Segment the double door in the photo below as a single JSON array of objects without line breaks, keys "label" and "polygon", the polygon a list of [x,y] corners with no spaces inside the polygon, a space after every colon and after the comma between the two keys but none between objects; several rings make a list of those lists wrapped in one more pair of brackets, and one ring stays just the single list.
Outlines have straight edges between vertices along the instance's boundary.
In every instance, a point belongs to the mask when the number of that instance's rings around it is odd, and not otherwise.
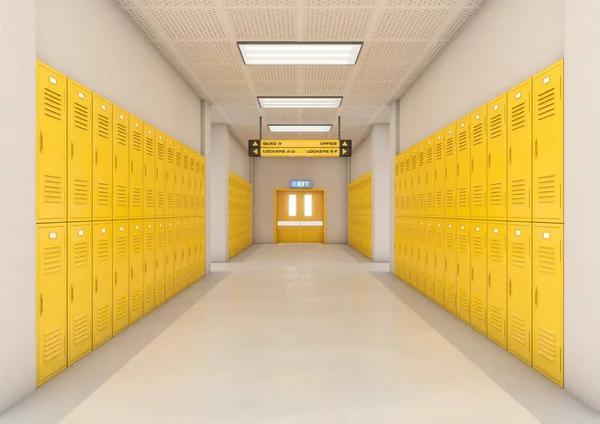
[{"label": "double door", "polygon": [[325,243],[325,194],[324,190],[276,190],[275,243]]}]

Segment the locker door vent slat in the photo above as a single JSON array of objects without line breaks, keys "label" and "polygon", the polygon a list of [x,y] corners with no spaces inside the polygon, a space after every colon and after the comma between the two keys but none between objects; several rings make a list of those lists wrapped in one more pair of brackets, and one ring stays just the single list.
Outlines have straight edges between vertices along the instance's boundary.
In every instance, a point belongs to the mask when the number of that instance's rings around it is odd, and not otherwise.
[{"label": "locker door vent slat", "polygon": [[503,204],[503,186],[502,182],[494,182],[490,184],[490,204],[493,206],[502,206]]},{"label": "locker door vent slat", "polygon": [[110,309],[108,304],[102,306],[97,309],[97,332],[99,333],[108,327],[110,323]]},{"label": "locker door vent slat", "polygon": [[472,135],[472,143],[474,146],[482,143],[484,138],[483,129],[483,125],[482,123],[478,123],[474,125],[473,124]]},{"label": "locker door vent slat", "polygon": [[512,242],[510,246],[511,252],[511,266],[516,266],[522,268],[527,268],[527,247],[525,243],[519,242]]},{"label": "locker door vent slat", "polygon": [[491,238],[489,243],[490,257],[493,261],[499,263],[503,263],[504,261],[504,257],[502,249],[502,242],[500,239],[496,238]]},{"label": "locker door vent slat", "polygon": [[127,192],[127,187],[123,185],[118,185],[117,188],[117,194],[116,192],[117,198],[117,205],[120,206],[127,206],[128,197]]},{"label": "locker door vent slat", "polygon": [[127,127],[121,123],[117,123],[117,127],[116,136],[117,143],[122,145],[127,146]]},{"label": "locker door vent slat", "polygon": [[89,125],[89,109],[85,105],[75,102],[74,105],[74,126],[84,131],[88,131]]},{"label": "locker door vent slat", "polygon": [[141,308],[142,304],[142,298],[141,289],[135,289],[132,295],[132,307],[133,311],[136,311]]},{"label": "locker door vent slat", "polygon": [[98,262],[104,262],[108,260],[110,256],[110,249],[109,240],[106,238],[102,238],[97,241],[97,258]]},{"label": "locker door vent slat", "polygon": [[132,200],[133,206],[139,207],[140,206],[142,201],[141,198],[141,189],[138,187],[131,187],[132,193]]},{"label": "locker door vent slat", "polygon": [[73,329],[74,343],[76,346],[90,339],[90,334],[89,315],[82,315],[74,320],[73,325]]},{"label": "locker door vent slat", "polygon": [[161,142],[157,142],[157,156],[158,160],[164,160],[164,143]]},{"label": "locker door vent slat", "polygon": [[142,251],[142,242],[140,234],[134,234],[131,239],[132,247],[134,253],[138,253]]},{"label": "locker door vent slat", "polygon": [[511,203],[514,205],[525,205],[527,201],[526,192],[526,183],[525,179],[518,179],[512,181],[511,186]]},{"label": "locker door vent slat", "polygon": [[98,129],[97,127],[98,133],[97,131],[98,136],[103,137],[101,138],[109,139],[110,135],[110,119],[106,116],[102,115],[98,115]]},{"label": "locker door vent slat", "polygon": [[537,256],[536,254],[537,263],[536,265],[539,272],[550,275],[555,275],[556,271],[556,249],[551,246],[545,246],[541,245],[537,247]]},{"label": "locker door vent slat", "polygon": [[473,185],[472,196],[472,201],[474,206],[483,206],[484,200],[483,190],[483,186],[481,185],[475,185],[474,187]]},{"label": "locker door vent slat", "polygon": [[504,317],[502,309],[494,305],[490,305],[490,315],[489,320],[492,327],[500,333],[504,332],[503,331],[504,323]]},{"label": "locker door vent slat", "polygon": [[63,196],[63,180],[61,176],[52,175],[48,174],[44,174],[44,203],[51,203],[60,204]]},{"label": "locker door vent slat", "polygon": [[493,139],[500,137],[503,135],[503,121],[502,116],[501,114],[491,117],[490,134],[490,138]]},{"label": "locker door vent slat", "polygon": [[484,320],[484,315],[485,311],[483,299],[480,298],[482,297],[477,296],[473,296],[472,309],[472,314],[475,319],[480,322]]},{"label": "locker door vent slat", "polygon": [[142,146],[141,133],[137,131],[134,131],[133,133],[132,144],[133,149],[137,151],[142,151]]},{"label": "locker door vent slat", "polygon": [[536,118],[539,121],[546,119],[555,115],[556,105],[556,98],[555,87],[552,87],[547,90],[539,94],[538,95],[538,100],[536,104],[536,108],[535,112]]},{"label": "locker door vent slat", "polygon": [[536,197],[537,203],[555,203],[557,195],[556,190],[556,175],[545,175],[543,176],[539,176],[536,181]]},{"label": "locker door vent slat", "polygon": [[538,336],[537,345],[539,354],[548,360],[552,362],[556,362],[556,335],[554,332],[541,328],[537,329]]},{"label": "locker door vent slat", "polygon": [[53,119],[62,120],[62,109],[63,99],[61,94],[55,91],[45,87],[44,92],[44,111],[45,115]]},{"label": "locker door vent slat", "polygon": [[89,181],[82,179],[73,179],[73,193],[74,203],[78,205],[85,205],[88,203],[89,195]]},{"label": "locker door vent slat", "polygon": [[460,207],[467,207],[468,205],[468,197],[467,188],[461,186],[458,190],[458,202]]},{"label": "locker door vent slat", "polygon": [[525,346],[527,341],[526,336],[526,321],[518,316],[516,315],[512,315],[511,320],[511,332],[510,336],[513,341],[524,346]]},{"label": "locker door vent slat", "polygon": [[122,258],[127,256],[128,249],[127,238],[128,237],[118,237],[117,240],[117,250],[116,248],[117,257]]},{"label": "locker door vent slat", "polygon": [[154,155],[154,141],[152,137],[146,136],[145,150],[145,154],[148,156],[153,157]]},{"label": "locker door vent slat", "polygon": [[127,297],[125,296],[121,296],[117,299],[116,312],[116,317],[119,321],[123,319],[127,316]]},{"label": "locker door vent slat", "polygon": [[57,328],[44,334],[44,361],[48,362],[62,354],[63,348],[63,334],[60,328]]},{"label": "locker door vent slat", "polygon": [[145,195],[146,204],[145,206],[149,208],[153,208],[154,204],[154,190],[152,189],[146,189],[146,197]]},{"label": "locker door vent slat", "polygon": [[467,149],[468,147],[468,135],[466,131],[463,131],[459,133],[458,138],[458,147],[459,151],[463,151]]},{"label": "locker door vent slat", "polygon": [[98,183],[97,181],[97,200],[98,206],[108,206],[109,204],[109,189],[110,187],[108,183],[99,181]]},{"label": "locker door vent slat", "polygon": [[453,208],[454,206],[454,189],[449,188],[449,189],[446,190],[446,206],[450,208]]},{"label": "locker door vent slat", "polygon": [[511,130],[516,131],[526,126],[526,107],[525,102],[521,102],[521,103],[514,105],[511,110]]},{"label": "locker door vent slat", "polygon": [[89,262],[89,251],[87,242],[80,242],[73,245],[73,263],[76,268],[87,266]]},{"label": "locker door vent slat", "polygon": [[44,270],[44,275],[49,275],[61,272],[63,267],[62,261],[63,259],[63,251],[61,246],[53,246],[49,247],[44,247],[44,258],[43,262]]},{"label": "locker door vent slat", "polygon": [[454,141],[454,136],[453,136],[446,138],[446,157],[451,156],[453,156],[455,152]]}]

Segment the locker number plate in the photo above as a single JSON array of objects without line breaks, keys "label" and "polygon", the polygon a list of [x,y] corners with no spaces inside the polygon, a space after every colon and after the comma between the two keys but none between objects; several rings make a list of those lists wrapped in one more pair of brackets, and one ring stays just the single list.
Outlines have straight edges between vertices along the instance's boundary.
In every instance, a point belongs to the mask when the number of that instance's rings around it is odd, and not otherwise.
[{"label": "locker number plate", "polygon": [[550,233],[548,232],[544,232],[543,234],[543,238],[546,239],[550,239]]}]

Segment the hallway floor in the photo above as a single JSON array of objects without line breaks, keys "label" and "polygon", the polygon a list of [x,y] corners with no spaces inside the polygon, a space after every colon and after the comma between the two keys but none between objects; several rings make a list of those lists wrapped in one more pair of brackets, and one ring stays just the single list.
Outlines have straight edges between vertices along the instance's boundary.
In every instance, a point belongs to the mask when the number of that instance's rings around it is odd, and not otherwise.
[{"label": "hallway floor", "polygon": [[473,423],[600,423],[599,416],[549,381],[387,273],[388,264],[373,264],[345,245],[266,245],[252,247],[227,264],[213,264],[213,273],[45,385],[0,418],[0,423],[59,423],[69,424],[142,423],[322,424]]}]

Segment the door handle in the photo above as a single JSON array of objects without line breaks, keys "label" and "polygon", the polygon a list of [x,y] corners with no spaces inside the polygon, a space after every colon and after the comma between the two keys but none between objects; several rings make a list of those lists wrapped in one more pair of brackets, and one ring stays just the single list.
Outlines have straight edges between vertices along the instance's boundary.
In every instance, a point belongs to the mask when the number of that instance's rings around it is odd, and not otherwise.
[{"label": "door handle", "polygon": [[535,290],[534,301],[536,308],[538,305],[538,289],[536,286]]},{"label": "door handle", "polygon": [[144,261],[144,273],[148,272],[147,271],[147,263],[148,262]]},{"label": "door handle", "polygon": [[156,267],[158,270],[158,259],[156,259],[155,263],[156,261]]},{"label": "door handle", "polygon": [[535,146],[535,158],[539,157],[538,156],[538,140],[536,137]]},{"label": "door handle", "polygon": [[445,259],[445,270],[447,270],[447,259]]},{"label": "door handle", "polygon": [[147,165],[144,165],[144,175],[147,175]]},{"label": "door handle", "polygon": [[72,140],[71,142],[71,158],[75,157],[74,156],[74,144]]},{"label": "door handle", "polygon": [[512,294],[512,279],[509,279],[509,296],[513,295]]},{"label": "door handle", "polygon": [[488,286],[491,287],[491,273],[489,273],[488,276]]},{"label": "door handle", "polygon": [[44,152],[43,151],[43,146],[44,148],[43,141],[43,133],[40,132],[40,153]]},{"label": "door handle", "polygon": [[115,273],[115,285],[117,285],[118,280],[118,276],[116,271]]},{"label": "door handle", "polygon": [[457,263],[457,275],[460,275],[460,263]]},{"label": "door handle", "polygon": [[133,278],[134,274],[134,269],[132,265],[131,270],[131,278]]},{"label": "door handle", "polygon": [[472,159],[471,164],[472,165],[471,168],[472,172],[474,169],[474,159]]},{"label": "door handle", "polygon": [[492,153],[488,154],[488,166],[491,170],[491,154]]},{"label": "door handle", "polygon": [[118,161],[117,156],[115,156],[115,169],[117,169],[117,163]]},{"label": "door handle", "polygon": [[512,147],[509,147],[509,163],[513,162],[512,161]]},{"label": "door handle", "polygon": [[44,306],[43,300],[43,296],[44,295],[40,294],[40,313],[43,313],[43,308],[44,310],[43,306]]},{"label": "door handle", "polygon": [[95,153],[95,163],[98,164],[98,152],[96,148]]},{"label": "door handle", "polygon": [[134,164],[132,160],[131,162],[131,173],[135,172],[134,171]]},{"label": "door handle", "polygon": [[472,266],[471,273],[471,280],[475,279],[474,278],[474,269]]},{"label": "door handle", "polygon": [[99,285],[98,284],[98,279],[96,276],[95,281],[95,291],[98,292]]}]

